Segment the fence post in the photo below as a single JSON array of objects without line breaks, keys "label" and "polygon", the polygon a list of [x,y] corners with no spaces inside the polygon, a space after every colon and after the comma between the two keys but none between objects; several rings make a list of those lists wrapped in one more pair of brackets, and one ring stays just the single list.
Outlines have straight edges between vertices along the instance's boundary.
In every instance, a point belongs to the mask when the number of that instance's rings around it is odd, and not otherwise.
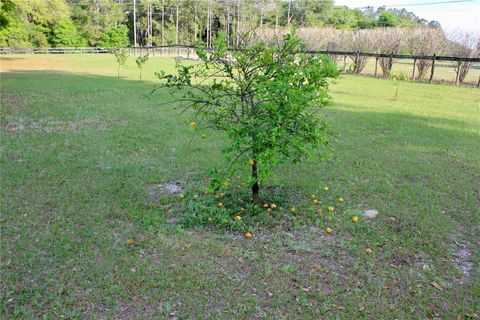
[{"label": "fence post", "polygon": [[347,57],[348,56],[344,55],[343,71],[345,74],[346,68],[346,61]]},{"label": "fence post", "polygon": [[412,81],[415,81],[415,76],[416,66],[417,60],[418,59],[414,58],[413,68],[412,75]]},{"label": "fence post", "polygon": [[391,72],[393,67],[393,55],[394,53],[392,52],[389,59],[389,63],[388,67],[390,73]]},{"label": "fence post", "polygon": [[375,58],[375,71],[374,76],[377,77],[377,73],[378,63],[379,58],[377,55]]},{"label": "fence post", "polygon": [[358,70],[358,63],[359,55],[360,51],[358,50],[357,50],[355,58],[355,67],[354,69],[355,73],[361,74],[360,73]]},{"label": "fence post", "polygon": [[431,73],[429,81],[429,83],[432,83],[434,74],[435,67],[436,55],[435,53],[433,56],[431,69]]},{"label": "fence post", "polygon": [[458,61],[457,64],[458,64],[457,68],[456,73],[455,85],[458,85],[459,83],[461,68],[461,61]]},{"label": "fence post", "polygon": [[480,88],[480,75],[479,78],[477,85],[477,88]]}]

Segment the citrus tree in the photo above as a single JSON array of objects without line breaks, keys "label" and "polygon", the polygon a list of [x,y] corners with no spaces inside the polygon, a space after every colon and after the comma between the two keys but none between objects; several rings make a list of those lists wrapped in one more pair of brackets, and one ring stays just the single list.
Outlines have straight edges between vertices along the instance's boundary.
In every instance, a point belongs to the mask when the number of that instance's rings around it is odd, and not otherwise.
[{"label": "citrus tree", "polygon": [[128,55],[125,49],[118,49],[114,51],[114,55],[117,63],[117,76],[120,77],[120,67],[125,65],[128,58]]},{"label": "citrus tree", "polygon": [[144,64],[148,61],[149,57],[148,52],[147,54],[139,56],[135,61],[137,66],[139,70],[139,77],[141,81],[142,79],[142,72]]},{"label": "citrus tree", "polygon": [[337,76],[338,70],[328,57],[303,53],[304,45],[293,32],[274,42],[255,42],[241,49],[228,49],[223,34],[216,40],[213,50],[206,51],[199,46],[196,52],[202,63],[191,65],[177,65],[177,74],[156,73],[157,77],[163,81],[160,88],[167,87],[177,96],[176,102],[184,104],[185,110],[192,110],[191,126],[199,130],[210,128],[226,132],[231,142],[225,151],[231,162],[230,168],[240,159],[251,166],[250,183],[253,203],[259,203],[259,182],[272,174],[273,167],[286,160],[297,161],[308,155],[320,152],[320,147],[328,144],[327,128],[323,118],[318,112],[331,101],[328,92],[329,80]]}]

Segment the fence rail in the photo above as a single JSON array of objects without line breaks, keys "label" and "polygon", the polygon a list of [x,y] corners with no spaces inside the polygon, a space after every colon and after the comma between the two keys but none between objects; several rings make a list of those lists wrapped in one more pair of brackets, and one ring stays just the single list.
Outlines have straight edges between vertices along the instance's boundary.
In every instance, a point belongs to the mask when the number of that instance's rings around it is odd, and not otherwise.
[{"label": "fence rail", "polygon": [[[430,83],[434,81],[435,73],[435,69],[439,61],[450,62],[455,62],[449,69],[455,69],[455,81],[448,81],[457,84],[462,81],[459,77],[462,68],[468,68],[470,72],[473,69],[480,71],[480,66],[474,66],[472,65],[480,63],[480,57],[466,57],[434,55],[433,56],[423,55],[402,55],[390,53],[374,53],[353,51],[306,50],[305,53],[314,54],[323,54],[343,57],[344,64],[343,71],[345,71],[347,56],[352,60],[353,64],[357,64],[359,57],[375,58],[374,76],[377,77],[379,59],[390,59],[390,68],[393,64],[393,60],[413,60],[411,71],[411,80],[419,80],[415,76],[415,71],[417,63],[421,61],[427,61],[431,63],[430,72],[428,79]],[[120,48],[110,48],[84,47],[82,48],[0,48],[0,55],[5,54],[109,54]],[[121,47],[134,55],[148,53],[152,55],[174,55],[179,56],[186,53],[187,58],[195,58],[194,51],[195,47],[190,45],[166,45],[168,46],[148,47]],[[477,81],[470,81],[470,83],[480,87],[480,74]]]},{"label": "fence rail", "polygon": [[[424,55],[406,55],[382,53],[372,53],[356,51],[340,51],[318,50],[306,50],[305,53],[316,54],[321,54],[355,56],[355,55],[369,57],[401,59],[433,60],[440,61],[480,62],[480,57],[468,57],[448,56],[432,55],[434,56]],[[0,54],[75,54],[83,53],[87,54],[96,53],[111,53],[119,48],[82,47],[73,47],[25,48],[6,48],[0,47]],[[164,49],[195,49],[195,47],[190,45],[165,45],[167,46],[141,47],[120,47],[132,51],[144,51],[146,52]]]},{"label": "fence rail", "polygon": [[187,45],[166,45],[168,46],[148,47],[112,47],[108,48],[94,47],[53,47],[45,48],[10,48],[0,47],[0,55],[3,54],[105,54],[112,53],[118,49],[125,49],[131,52],[156,52],[167,49],[194,49],[195,47]]}]

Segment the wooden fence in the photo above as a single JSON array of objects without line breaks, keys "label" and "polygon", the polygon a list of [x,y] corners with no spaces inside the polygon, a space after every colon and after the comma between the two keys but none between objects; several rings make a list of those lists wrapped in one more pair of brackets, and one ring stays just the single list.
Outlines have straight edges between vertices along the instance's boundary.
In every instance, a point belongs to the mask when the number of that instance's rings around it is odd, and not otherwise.
[{"label": "wooden fence", "polygon": [[125,49],[132,55],[147,53],[154,55],[171,54],[186,51],[193,53],[195,48],[193,46],[181,45],[167,45],[169,46],[153,47],[129,47],[111,48],[89,47],[72,47],[44,48],[4,48],[0,47],[0,55],[3,54],[110,54],[119,49]]},{"label": "wooden fence", "polygon": [[[480,57],[437,56],[403,55],[395,54],[373,53],[345,51],[308,50],[304,53],[317,54],[324,54],[332,56],[340,56],[343,60],[343,65],[342,70],[346,73],[347,58],[351,61],[351,65],[357,65],[359,57],[375,58],[375,64],[373,76],[378,77],[378,69],[379,59],[388,59],[390,68],[391,68],[396,60],[408,60],[412,61],[410,79],[414,81],[418,79],[415,76],[418,61],[427,61],[432,65],[428,68],[430,72],[428,80],[431,84],[434,80],[436,68],[439,62],[445,62],[456,63],[448,68],[455,68],[455,84],[459,84],[460,80],[461,68],[467,66],[470,72],[473,69],[480,71],[480,66],[473,66],[473,64],[480,64]],[[0,55],[3,54],[109,54],[119,48],[107,48],[87,47],[85,48],[24,48],[20,49],[14,48],[0,48]],[[169,45],[158,47],[123,47],[132,55],[139,55],[148,53],[152,56],[172,56],[190,59],[196,59],[193,46],[185,45]],[[475,86],[480,87],[480,74]]]},{"label": "wooden fence", "polygon": [[[455,70],[456,74],[455,84],[459,85],[459,77],[461,73],[461,68],[467,63],[473,64],[474,63],[480,63],[480,57],[467,57],[445,56],[439,56],[435,55],[431,56],[411,55],[406,55],[374,53],[367,53],[356,51],[357,52],[347,51],[333,51],[323,50],[317,51],[311,50],[305,52],[315,54],[323,54],[343,57],[344,63],[343,71],[345,71],[346,62],[347,56],[352,59],[355,65],[360,57],[364,57],[375,58],[375,67],[374,76],[377,77],[378,73],[378,68],[379,58],[388,59],[390,68],[394,65],[393,60],[413,60],[412,69],[412,74],[410,78],[411,80],[415,81],[415,74],[417,67],[417,62],[422,60],[431,62],[430,70],[429,83],[433,82],[436,66],[439,61],[456,62]],[[477,87],[480,87],[480,75],[477,82]],[[467,67],[470,69],[473,67],[469,66]],[[480,66],[478,68],[480,71]]]}]

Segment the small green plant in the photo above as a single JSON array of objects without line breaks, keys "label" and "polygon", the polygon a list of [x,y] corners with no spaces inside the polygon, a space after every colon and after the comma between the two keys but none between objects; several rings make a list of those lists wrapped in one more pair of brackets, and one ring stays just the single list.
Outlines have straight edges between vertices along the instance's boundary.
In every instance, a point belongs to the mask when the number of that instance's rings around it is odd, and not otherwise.
[{"label": "small green plant", "polygon": [[117,65],[117,76],[120,77],[120,67],[125,65],[128,57],[128,55],[125,49],[118,49],[114,51],[114,54],[116,59]]},{"label": "small green plant", "polygon": [[[338,75],[338,69],[327,56],[304,54],[305,47],[294,31],[276,43],[257,42],[247,46],[242,50],[228,50],[224,35],[220,35],[215,42],[215,49],[209,53],[199,46],[196,52],[202,63],[187,66],[178,65],[176,75],[166,75],[163,71],[156,74],[165,83],[159,88],[166,87],[171,89],[172,94],[181,93],[179,102],[184,104],[185,110],[192,110],[191,127],[197,130],[211,128],[226,132],[231,142],[224,152],[230,155],[231,167],[238,160],[252,171],[248,183],[252,192],[252,203],[260,204],[259,190],[261,181],[272,175],[273,168],[280,163],[288,160],[296,162],[309,155],[322,153],[328,145],[328,130],[323,118],[319,113],[330,101],[328,90],[330,80]],[[195,78],[202,78],[198,82]]]},{"label": "small green plant", "polygon": [[394,99],[392,100],[396,101],[398,100],[399,86],[399,81],[404,81],[408,80],[408,75],[404,73],[400,72],[396,72],[388,71],[387,75],[391,78],[394,85],[396,89]]},{"label": "small green plant", "polygon": [[147,54],[139,56],[136,60],[136,63],[139,70],[139,77],[141,81],[142,79],[142,71],[144,64],[148,61],[149,57],[149,56],[148,52]]}]

